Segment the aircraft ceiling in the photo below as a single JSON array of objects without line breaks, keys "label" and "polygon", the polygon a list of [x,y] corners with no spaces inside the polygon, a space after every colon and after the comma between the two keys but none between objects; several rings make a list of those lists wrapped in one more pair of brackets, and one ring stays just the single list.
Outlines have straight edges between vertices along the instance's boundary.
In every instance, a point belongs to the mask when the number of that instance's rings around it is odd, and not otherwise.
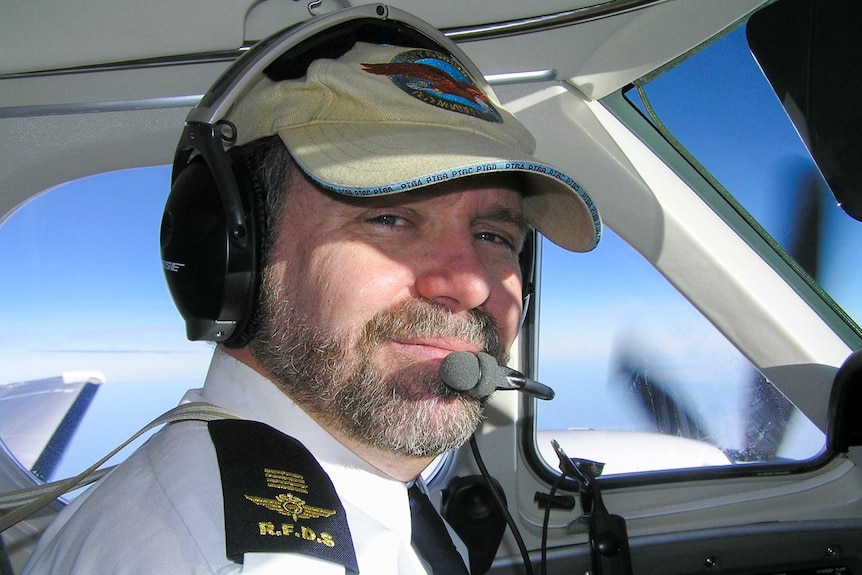
[{"label": "aircraft ceiling", "polygon": [[[591,99],[601,97],[694,47],[700,41],[762,4],[765,0],[607,0],[545,0],[541,3],[523,2],[440,0],[395,0],[389,3],[452,32],[487,74],[554,68],[560,78],[573,78],[574,84]],[[2,1],[3,18],[0,22],[0,49],[5,56],[0,63],[0,79],[5,75],[134,61],[202,55],[231,57],[237,50],[309,16],[309,0],[265,0],[257,3],[252,0],[188,0],[181,2],[162,0],[117,5],[103,0],[81,0],[59,3],[48,0],[19,1]],[[488,34],[487,24],[517,22],[505,31],[520,30],[522,25],[544,26],[589,21],[590,26],[569,26],[543,31],[540,42],[532,32],[508,38],[503,51],[499,40],[470,40]],[[315,12],[325,12],[351,4],[343,0],[312,0]]]}]

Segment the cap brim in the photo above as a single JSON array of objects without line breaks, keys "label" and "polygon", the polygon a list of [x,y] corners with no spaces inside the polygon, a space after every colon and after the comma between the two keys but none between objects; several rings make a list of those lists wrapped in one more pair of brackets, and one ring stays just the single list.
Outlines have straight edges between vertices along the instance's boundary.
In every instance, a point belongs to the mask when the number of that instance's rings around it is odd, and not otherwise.
[{"label": "cap brim", "polygon": [[373,196],[399,193],[458,178],[509,172],[523,174],[524,214],[527,222],[556,244],[571,251],[584,252],[592,250],[601,238],[602,224],[592,200],[579,184],[555,168],[539,162],[522,151],[480,134],[445,126],[383,124],[374,122],[352,123],[339,122],[294,126],[277,131],[301,169],[312,179],[327,189],[349,196]]}]

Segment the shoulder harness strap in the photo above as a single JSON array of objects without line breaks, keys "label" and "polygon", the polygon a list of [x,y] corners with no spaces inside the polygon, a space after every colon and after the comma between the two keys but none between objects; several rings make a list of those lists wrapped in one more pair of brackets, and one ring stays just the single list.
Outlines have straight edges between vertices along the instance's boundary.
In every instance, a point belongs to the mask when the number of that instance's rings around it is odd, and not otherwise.
[{"label": "shoulder harness strap", "polygon": [[330,479],[310,452],[298,441],[263,423],[244,420],[220,420],[208,422],[208,429],[216,449],[223,488],[227,557],[236,563],[242,563],[244,553],[296,553],[323,559],[343,565],[349,574],[358,574],[358,565],[344,509]]},{"label": "shoulder harness strap", "polygon": [[208,421],[225,418],[238,419],[236,415],[219,407],[203,402],[192,402],[182,404],[164,413],[152,421],[112,451],[78,475],[49,483],[36,485],[7,493],[0,494],[0,533],[26,519],[65,493],[91,484],[107,474],[114,466],[104,468],[100,467],[145,433],[162,425],[191,420]]}]

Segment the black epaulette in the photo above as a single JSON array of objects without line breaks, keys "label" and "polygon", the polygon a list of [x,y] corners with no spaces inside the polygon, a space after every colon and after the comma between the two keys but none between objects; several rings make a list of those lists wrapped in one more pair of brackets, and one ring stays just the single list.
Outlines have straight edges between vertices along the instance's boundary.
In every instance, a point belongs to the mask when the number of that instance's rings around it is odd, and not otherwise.
[{"label": "black epaulette", "polygon": [[358,565],[344,509],[330,479],[310,452],[298,441],[265,424],[253,421],[224,419],[208,422],[208,428],[217,453],[223,489],[227,557],[236,563],[242,563],[244,553],[297,553],[339,563],[351,574],[358,574]]}]

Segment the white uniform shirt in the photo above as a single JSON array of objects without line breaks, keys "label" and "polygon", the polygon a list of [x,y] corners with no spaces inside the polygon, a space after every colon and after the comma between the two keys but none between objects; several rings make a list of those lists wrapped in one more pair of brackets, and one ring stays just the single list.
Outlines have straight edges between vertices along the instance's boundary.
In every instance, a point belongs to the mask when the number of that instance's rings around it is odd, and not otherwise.
[{"label": "white uniform shirt", "polygon": [[[194,574],[263,573],[343,574],[343,566],[311,557],[294,554],[246,554],[242,566],[226,558],[222,489],[215,452],[205,422],[175,422],[159,432],[108,476],[69,505],[45,532],[23,573],[55,573],[74,574],[110,573],[115,574],[184,573]],[[188,391],[183,402],[204,401],[224,408],[245,419],[263,422],[299,440],[311,451],[331,479],[345,510],[361,574],[396,575],[426,574],[426,568],[411,546],[411,524],[406,484],[387,476],[355,455],[327,433],[269,381],[222,352],[216,351],[203,389]],[[463,545],[455,538],[463,555]]]}]

